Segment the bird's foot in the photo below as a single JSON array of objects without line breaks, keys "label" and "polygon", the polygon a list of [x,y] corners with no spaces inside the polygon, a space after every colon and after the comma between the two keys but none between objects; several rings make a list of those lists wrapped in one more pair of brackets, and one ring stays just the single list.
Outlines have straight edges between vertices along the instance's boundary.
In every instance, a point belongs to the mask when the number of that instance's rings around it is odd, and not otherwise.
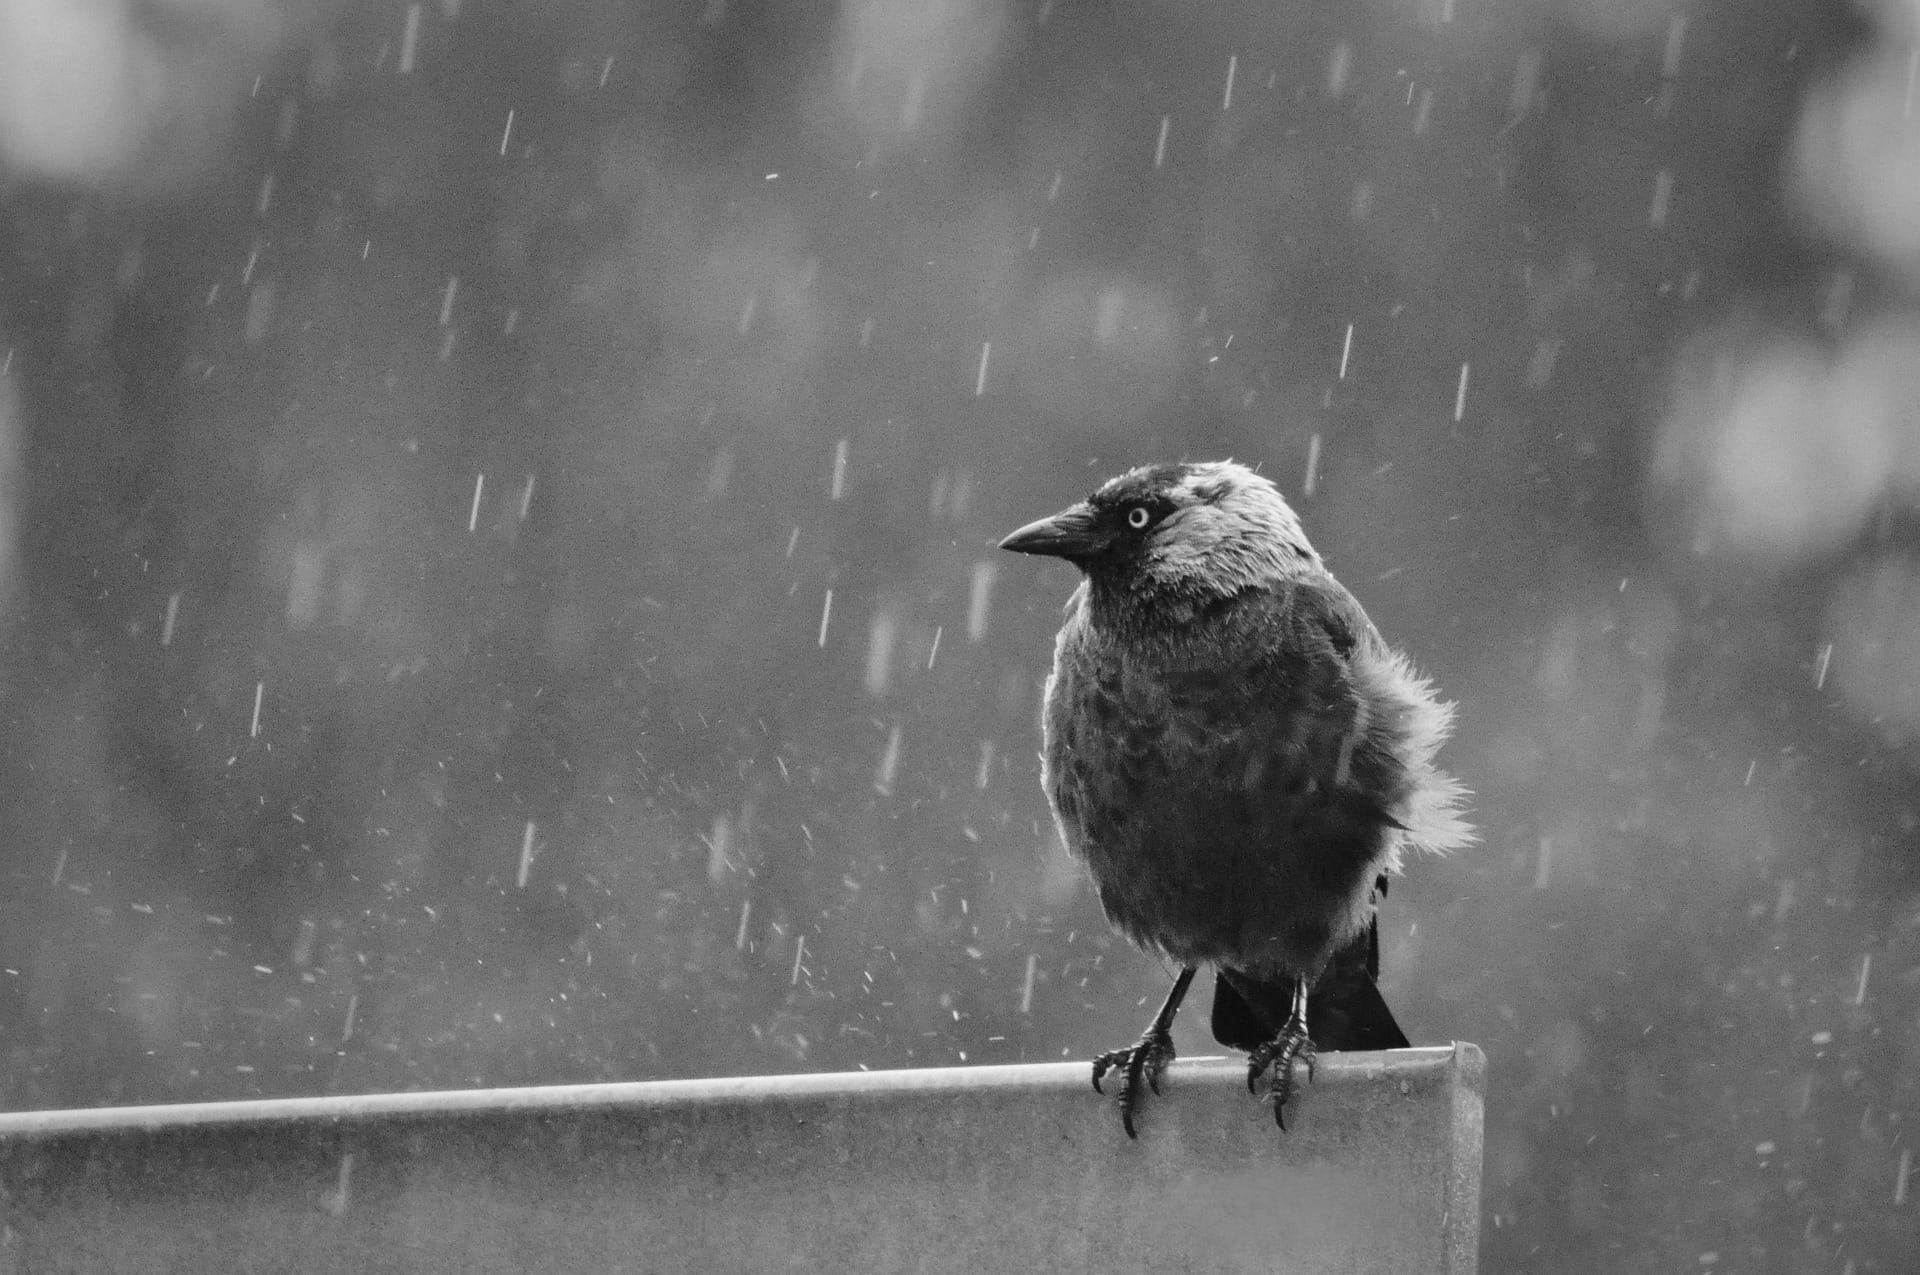
[{"label": "bird's foot", "polygon": [[1250,1093],[1257,1093],[1261,1076],[1271,1068],[1267,1096],[1273,1107],[1276,1123],[1284,1130],[1284,1108],[1291,1095],[1293,1086],[1293,1065],[1296,1060],[1305,1062],[1308,1081],[1312,1080],[1316,1052],[1302,1017],[1295,1016],[1290,1018],[1275,1038],[1258,1046],[1249,1056],[1248,1087]]},{"label": "bird's foot", "polygon": [[1130,1138],[1137,1137],[1134,1125],[1134,1114],[1144,1097],[1144,1089],[1151,1089],[1156,1095],[1160,1093],[1159,1081],[1167,1066],[1176,1056],[1170,1034],[1165,1028],[1155,1027],[1150,1029],[1132,1046],[1101,1054],[1092,1061],[1092,1080],[1095,1091],[1105,1093],[1100,1083],[1108,1071],[1119,1068],[1123,1077],[1118,1097],[1123,1127]]}]

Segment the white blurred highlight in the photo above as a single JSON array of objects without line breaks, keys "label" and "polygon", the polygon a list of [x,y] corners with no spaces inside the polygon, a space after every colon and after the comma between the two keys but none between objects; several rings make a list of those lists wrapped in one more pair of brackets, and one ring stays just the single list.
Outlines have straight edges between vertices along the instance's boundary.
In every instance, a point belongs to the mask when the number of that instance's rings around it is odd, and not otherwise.
[{"label": "white blurred highlight", "polygon": [[834,71],[841,105],[870,145],[886,150],[920,133],[922,142],[943,140],[951,122],[960,116],[973,92],[985,83],[1008,22],[1003,0],[849,0],[841,9]]},{"label": "white blurred highlight", "polygon": [[1760,564],[1790,565],[1840,548],[1860,532],[1885,487],[1892,453],[1888,415],[1864,369],[1865,356],[1844,356],[1835,363],[1809,342],[1782,337],[1746,341],[1723,333],[1699,339],[1677,359],[1672,398],[1655,440],[1650,474],[1659,495],[1675,498],[1694,554],[1729,555]]},{"label": "white blurred highlight", "polygon": [[1856,60],[1808,97],[1789,163],[1789,188],[1797,206],[1832,237],[1883,265],[1920,280],[1920,101],[1916,101],[1915,62],[1911,48],[1894,47]]},{"label": "white blurred highlight", "polygon": [[42,179],[177,188],[216,157],[230,117],[282,35],[287,10],[279,0],[174,0],[142,4],[127,0],[0,0],[0,169]]}]

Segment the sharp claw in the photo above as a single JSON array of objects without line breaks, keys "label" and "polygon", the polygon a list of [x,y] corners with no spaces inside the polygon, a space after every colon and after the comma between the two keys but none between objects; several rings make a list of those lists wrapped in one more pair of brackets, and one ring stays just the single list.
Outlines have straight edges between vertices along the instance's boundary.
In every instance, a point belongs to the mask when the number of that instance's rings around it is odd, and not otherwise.
[{"label": "sharp claw", "polygon": [[1247,1087],[1250,1095],[1258,1095],[1258,1082],[1275,1060],[1275,1042],[1268,1042],[1254,1049],[1249,1056]]},{"label": "sharp claw", "polygon": [[1117,1050],[1101,1054],[1092,1060],[1092,1083],[1096,1093],[1104,1093],[1101,1082],[1107,1073],[1117,1067],[1126,1064],[1130,1058],[1130,1050]]},{"label": "sharp claw", "polygon": [[1170,1039],[1150,1033],[1131,1047],[1102,1054],[1094,1059],[1092,1081],[1096,1092],[1105,1093],[1101,1081],[1110,1070],[1120,1070],[1122,1083],[1117,1095],[1124,1128],[1130,1138],[1137,1138],[1134,1120],[1135,1112],[1147,1089],[1157,1096],[1163,1093],[1159,1081],[1173,1050]]},{"label": "sharp claw", "polygon": [[1257,1093],[1257,1080],[1271,1068],[1266,1097],[1273,1106],[1276,1123],[1282,1130],[1286,1129],[1284,1109],[1292,1094],[1293,1084],[1292,1065],[1297,1060],[1305,1063],[1309,1082],[1313,1079],[1316,1054],[1312,1041],[1300,1024],[1289,1022],[1274,1039],[1256,1048],[1249,1056],[1249,1090]]}]

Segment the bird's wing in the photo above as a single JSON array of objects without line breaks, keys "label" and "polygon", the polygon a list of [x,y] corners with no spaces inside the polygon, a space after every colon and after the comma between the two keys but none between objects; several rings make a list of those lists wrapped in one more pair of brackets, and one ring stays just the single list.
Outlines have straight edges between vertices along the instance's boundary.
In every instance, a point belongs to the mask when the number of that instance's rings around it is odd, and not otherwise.
[{"label": "bird's wing", "polygon": [[1323,802],[1357,821],[1401,828],[1400,814],[1409,790],[1409,775],[1392,746],[1394,704],[1382,702],[1362,665],[1384,657],[1387,651],[1358,601],[1331,577],[1297,577],[1268,586],[1259,595],[1244,600],[1254,621],[1265,629],[1252,679],[1270,727],[1268,784],[1281,786],[1275,795],[1298,801]]},{"label": "bird's wing", "polygon": [[1440,854],[1471,844],[1476,838],[1464,815],[1468,794],[1460,782],[1436,766],[1435,754],[1451,733],[1455,707],[1437,696],[1431,683],[1380,637],[1357,600],[1335,580],[1325,575],[1291,581],[1273,587],[1275,623],[1281,626],[1279,644],[1284,648],[1322,652],[1305,660],[1310,670],[1302,675],[1307,685],[1328,687],[1315,699],[1331,712],[1321,731],[1345,730],[1345,748],[1337,753],[1333,790],[1373,794],[1381,818],[1407,835],[1395,840],[1389,871],[1396,870],[1402,847]]}]

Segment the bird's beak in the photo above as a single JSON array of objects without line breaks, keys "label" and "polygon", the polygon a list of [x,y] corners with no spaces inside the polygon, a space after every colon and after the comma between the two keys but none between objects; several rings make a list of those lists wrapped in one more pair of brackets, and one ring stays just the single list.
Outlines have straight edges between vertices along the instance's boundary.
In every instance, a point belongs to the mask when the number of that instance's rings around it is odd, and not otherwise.
[{"label": "bird's beak", "polygon": [[1085,559],[1096,555],[1106,547],[1111,537],[1100,528],[1091,506],[1083,503],[1019,528],[1000,542],[999,548],[1021,553],[1059,557],[1071,561]]}]

